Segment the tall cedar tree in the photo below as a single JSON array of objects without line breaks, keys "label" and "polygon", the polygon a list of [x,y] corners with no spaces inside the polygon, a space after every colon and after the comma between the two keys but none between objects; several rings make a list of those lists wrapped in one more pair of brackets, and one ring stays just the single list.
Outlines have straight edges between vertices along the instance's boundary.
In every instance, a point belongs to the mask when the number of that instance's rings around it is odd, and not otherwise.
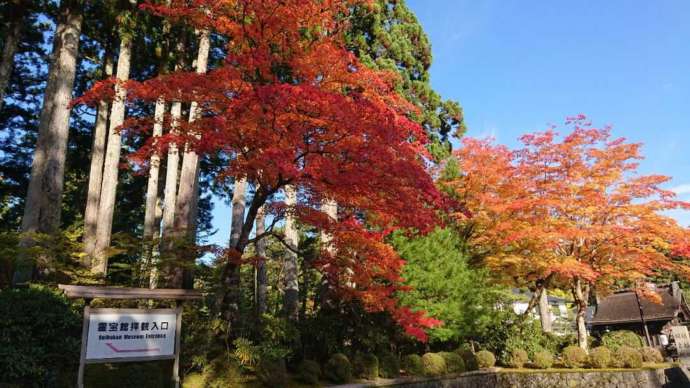
[{"label": "tall cedar tree", "polygon": [[486,140],[465,139],[462,148],[456,152],[462,174],[460,178],[443,182],[472,212],[472,219],[458,215],[475,254],[497,277],[510,284],[525,285],[530,282],[540,288],[553,286],[571,291],[577,307],[578,342],[583,349],[587,347],[585,313],[592,293],[605,294],[621,283],[634,284],[661,271],[672,271],[684,276],[690,275],[690,269],[681,261],[674,260],[672,254],[686,252],[690,234],[662,212],[672,209],[690,209],[690,204],[675,199],[674,193],[660,187],[671,179],[658,175],[637,175],[641,144],[628,143],[622,138],[612,139],[609,129],[596,129],[581,115],[567,120],[574,130],[560,141],[553,129],[544,132],[525,135],[521,138],[524,147],[514,151]]},{"label": "tall cedar tree", "polygon": [[[427,137],[422,126],[408,117],[420,111],[393,89],[398,77],[390,72],[372,70],[363,65],[345,48],[342,33],[347,15],[354,1],[269,1],[196,1],[192,7],[182,1],[173,1],[170,7],[149,4],[148,8],[155,12],[231,38],[223,65],[206,74],[180,71],[143,82],[128,82],[128,98],[153,102],[160,98],[200,104],[201,118],[191,123],[180,123],[175,140],[187,142],[201,154],[223,153],[230,156],[221,176],[232,176],[256,183],[257,187],[248,207],[246,219],[238,239],[218,264],[223,267],[220,282],[225,286],[218,303],[230,322],[238,317],[233,308],[224,304],[231,290],[224,283],[241,261],[241,255],[251,241],[250,235],[258,209],[267,204],[266,212],[281,218],[287,210],[300,222],[325,230],[331,235],[335,253],[321,252],[320,265],[328,264],[325,275],[344,297],[358,298],[369,311],[389,311],[408,333],[424,340],[424,329],[438,322],[399,306],[393,294],[401,288],[400,272],[404,262],[383,239],[396,228],[411,228],[424,232],[437,222],[436,210],[442,203],[442,198],[426,169],[423,156],[430,157],[425,147]],[[300,187],[298,202],[288,210],[282,202],[272,201],[274,194],[288,185]],[[319,210],[322,199],[334,199],[342,210],[342,222],[335,223]],[[93,102],[112,95],[112,89],[101,83],[82,99]],[[131,130],[150,125],[150,120],[131,119],[125,126]],[[145,161],[153,148],[142,147],[132,158]]]},{"label": "tall cedar tree", "polygon": [[412,117],[424,127],[430,139],[428,147],[435,160],[440,160],[448,156],[451,149],[449,136],[461,137],[465,130],[462,107],[456,102],[451,100],[443,100],[431,87],[429,69],[432,62],[431,43],[413,12],[408,8],[403,0],[376,0],[365,6],[355,7],[351,25],[345,36],[347,48],[359,58],[360,62],[373,69],[394,71],[400,75],[395,87],[397,91],[418,107],[419,111]]}]

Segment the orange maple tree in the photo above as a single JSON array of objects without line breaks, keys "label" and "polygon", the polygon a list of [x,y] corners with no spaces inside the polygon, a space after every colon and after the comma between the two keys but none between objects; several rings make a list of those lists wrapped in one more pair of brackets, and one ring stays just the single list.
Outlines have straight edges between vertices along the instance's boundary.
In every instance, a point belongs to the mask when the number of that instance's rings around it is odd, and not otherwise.
[{"label": "orange maple tree", "polygon": [[491,140],[464,139],[462,148],[455,152],[461,171],[459,178],[443,182],[472,213],[472,218],[457,214],[474,252],[498,278],[509,284],[520,286],[530,285],[538,289],[548,286],[570,290],[577,306],[578,343],[586,349],[585,313],[591,293],[606,294],[618,285],[636,286],[642,280],[661,271],[671,271],[687,276],[690,272],[683,262],[674,260],[675,255],[688,251],[689,231],[663,212],[672,209],[690,209],[690,204],[676,199],[674,193],[661,187],[671,179],[664,175],[637,175],[641,144],[627,143],[623,138],[612,138],[609,128],[593,128],[583,114],[566,120],[572,131],[561,139],[554,129],[521,136],[522,148],[515,150],[493,144]]},{"label": "orange maple tree", "polygon": [[[400,272],[404,262],[384,240],[385,235],[398,228],[428,231],[437,221],[437,210],[442,203],[441,196],[426,168],[426,135],[422,127],[410,118],[417,109],[395,91],[395,73],[369,69],[344,47],[342,34],[352,7],[362,1],[246,0],[172,0],[168,6],[148,2],[144,7],[177,23],[184,23],[226,38],[224,62],[205,74],[188,71],[178,71],[140,82],[131,81],[126,84],[130,103],[152,103],[161,98],[186,104],[197,103],[200,111],[196,121],[178,124],[175,132],[151,141],[129,158],[144,164],[153,150],[162,152],[169,143],[187,144],[201,155],[223,155],[226,162],[217,179],[244,178],[254,187],[239,241],[223,256],[221,285],[231,289],[230,275],[242,262],[242,254],[252,241],[251,233],[257,213],[263,206],[274,219],[283,218],[288,211],[300,222],[320,228],[331,235],[333,248],[322,252],[319,266],[343,297],[358,298],[369,311],[389,311],[410,335],[425,339],[424,329],[439,323],[420,312],[415,312],[398,305],[394,295],[402,289]],[[112,98],[111,80],[95,86],[81,101]],[[298,188],[298,204],[287,209],[279,194],[288,184]],[[126,130],[148,130],[152,125],[149,117],[133,117],[122,127]],[[339,209],[338,222],[331,221],[319,208],[324,200],[336,201]],[[228,310],[232,290],[227,290],[220,295]]]}]

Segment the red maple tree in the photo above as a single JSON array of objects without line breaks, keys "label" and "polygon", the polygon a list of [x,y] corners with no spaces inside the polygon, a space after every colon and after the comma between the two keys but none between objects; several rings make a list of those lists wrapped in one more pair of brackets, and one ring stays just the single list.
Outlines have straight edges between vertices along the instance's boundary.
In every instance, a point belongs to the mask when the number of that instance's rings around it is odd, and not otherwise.
[{"label": "red maple tree", "polygon": [[[410,335],[425,339],[424,329],[439,322],[397,305],[394,295],[401,287],[400,271],[404,261],[383,241],[387,233],[398,228],[426,231],[437,222],[437,210],[443,201],[426,168],[425,131],[409,117],[417,109],[394,90],[396,74],[366,68],[344,47],[342,34],[350,8],[360,1],[246,0],[174,0],[167,6],[148,3],[144,7],[157,14],[227,38],[224,62],[204,75],[186,71],[178,71],[141,82],[126,83],[129,101],[152,103],[159,99],[199,104],[199,117],[191,123],[179,123],[175,133],[150,142],[130,157],[135,161],[145,161],[154,149],[161,151],[171,142],[190,145],[199,154],[223,154],[227,161],[217,179],[244,178],[255,188],[239,240],[220,263],[223,267],[221,285],[241,261],[242,254],[251,242],[250,236],[257,211],[264,206],[273,217],[282,217],[290,211],[300,222],[317,227],[331,234],[333,249],[323,251],[319,262],[325,274],[344,297],[358,298],[369,311],[389,311]],[[276,198],[286,184],[298,188],[298,205],[288,209]],[[333,222],[319,210],[323,200],[337,201],[340,222]],[[94,101],[110,96],[108,82],[96,86],[81,100]],[[151,127],[151,118],[129,118],[124,128],[132,130]]]}]

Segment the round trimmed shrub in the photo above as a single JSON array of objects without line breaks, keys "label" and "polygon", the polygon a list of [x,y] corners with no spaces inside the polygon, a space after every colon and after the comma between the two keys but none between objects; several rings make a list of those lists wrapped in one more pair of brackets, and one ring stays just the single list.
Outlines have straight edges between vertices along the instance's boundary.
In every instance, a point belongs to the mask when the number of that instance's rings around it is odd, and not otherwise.
[{"label": "round trimmed shrub", "polygon": [[286,367],[284,359],[280,359],[262,358],[258,363],[256,369],[256,374],[259,381],[266,387],[285,387],[288,379]]},{"label": "round trimmed shrub", "polygon": [[460,373],[465,371],[465,367],[464,362],[461,356],[456,353],[452,352],[440,352],[441,357],[443,357],[446,364],[447,372],[450,373]]},{"label": "round trimmed shrub", "polygon": [[325,376],[331,381],[335,383],[348,383],[352,378],[352,366],[347,356],[341,353],[336,353],[330,357],[325,366],[324,371]]},{"label": "round trimmed shrub", "polygon": [[379,364],[379,376],[383,378],[394,378],[400,376],[400,361],[397,356],[397,355],[389,351],[383,351],[378,354]]},{"label": "round trimmed shrub", "polygon": [[407,375],[419,376],[424,374],[424,369],[422,359],[422,357],[416,354],[410,354],[403,357],[402,362],[402,366],[405,371]]},{"label": "round trimmed shrub", "polygon": [[485,350],[481,350],[475,354],[475,359],[476,357],[477,364],[480,369],[489,368],[493,367],[495,365],[496,361],[494,354],[489,351]]},{"label": "round trimmed shrub", "polygon": [[562,354],[563,363],[565,367],[570,368],[580,368],[584,366],[587,362],[588,356],[584,349],[576,345],[570,345],[563,349]]},{"label": "round trimmed shrub", "polygon": [[424,375],[429,376],[437,376],[445,374],[447,370],[447,367],[444,358],[440,354],[436,353],[427,353],[422,356],[422,360]]},{"label": "round trimmed shrub", "polygon": [[361,353],[356,355],[353,362],[353,366],[356,376],[362,378],[369,380],[374,380],[378,377],[379,371],[379,360],[375,355],[367,353]]},{"label": "round trimmed shrub", "polygon": [[641,354],[644,362],[659,363],[663,362],[664,359],[661,353],[658,349],[646,346],[640,349]]},{"label": "round trimmed shrub", "polygon": [[464,362],[465,370],[470,371],[478,370],[479,368],[477,361],[474,354],[470,348],[464,347],[459,347],[456,351],[462,358]]},{"label": "round trimmed shrub", "polygon": [[627,346],[621,346],[616,352],[616,357],[619,361],[621,366],[627,368],[638,368],[642,367],[643,361],[642,355],[640,353],[637,349]]},{"label": "round trimmed shrub", "polygon": [[321,369],[318,363],[314,361],[310,360],[303,360],[298,366],[297,371],[299,380],[308,384],[316,385],[319,381],[319,377],[321,376]]},{"label": "round trimmed shrub", "polygon": [[510,352],[507,364],[513,368],[522,368],[529,360],[528,354],[525,350],[519,349],[515,349]]},{"label": "round trimmed shrub", "polygon": [[533,360],[533,364],[536,368],[541,369],[546,369],[550,368],[553,364],[553,355],[549,351],[543,350],[544,351],[539,351],[534,354]]},{"label": "round trimmed shrub", "polygon": [[642,348],[644,344],[642,338],[635,333],[631,331],[627,330],[619,330],[606,333],[602,336],[601,341],[601,345],[607,347],[615,353],[621,346],[625,346],[630,347],[636,349]]},{"label": "round trimmed shrub", "polygon": [[591,350],[589,356],[589,363],[591,367],[600,369],[609,367],[612,363],[612,352],[607,347],[603,346],[599,346]]}]

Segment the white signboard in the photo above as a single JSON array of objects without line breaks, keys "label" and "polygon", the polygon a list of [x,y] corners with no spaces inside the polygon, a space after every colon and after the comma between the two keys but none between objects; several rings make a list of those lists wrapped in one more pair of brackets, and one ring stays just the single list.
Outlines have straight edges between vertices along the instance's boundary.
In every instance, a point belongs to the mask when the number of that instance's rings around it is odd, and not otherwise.
[{"label": "white signboard", "polygon": [[671,334],[675,342],[679,356],[687,355],[690,355],[690,336],[687,327],[683,326],[671,326]]},{"label": "white signboard", "polygon": [[87,362],[97,360],[118,359],[122,358],[137,359],[153,358],[158,359],[175,357],[176,334],[178,314],[175,310],[165,309],[152,310],[134,309],[91,309],[89,316],[85,358]]}]

